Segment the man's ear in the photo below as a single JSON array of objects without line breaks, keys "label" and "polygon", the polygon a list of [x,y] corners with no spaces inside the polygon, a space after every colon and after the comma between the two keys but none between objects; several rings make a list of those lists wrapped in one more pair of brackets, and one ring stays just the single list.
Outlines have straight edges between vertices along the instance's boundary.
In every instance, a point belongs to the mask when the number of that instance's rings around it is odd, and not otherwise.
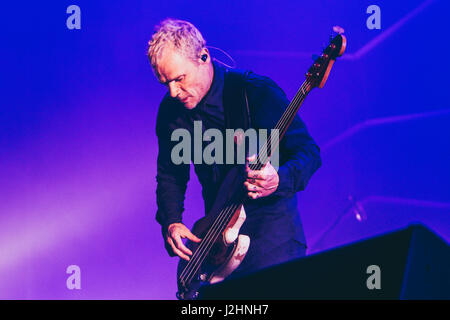
[{"label": "man's ear", "polygon": [[201,62],[205,63],[209,63],[210,62],[210,58],[208,49],[207,48],[203,48],[200,53],[200,58]]}]

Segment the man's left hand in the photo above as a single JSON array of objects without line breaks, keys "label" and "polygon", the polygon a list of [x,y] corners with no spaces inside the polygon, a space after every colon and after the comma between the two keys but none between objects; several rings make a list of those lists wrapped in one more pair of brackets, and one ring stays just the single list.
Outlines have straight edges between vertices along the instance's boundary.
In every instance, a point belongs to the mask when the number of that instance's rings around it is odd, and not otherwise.
[{"label": "man's left hand", "polygon": [[[247,166],[246,170],[247,174],[247,179],[244,183],[244,185],[248,191],[248,196],[253,199],[255,199],[268,196],[274,192],[275,192],[279,184],[279,177],[277,172],[270,162],[267,162],[261,170],[252,170]],[[256,160],[256,155],[248,158],[248,161],[251,162]]]}]

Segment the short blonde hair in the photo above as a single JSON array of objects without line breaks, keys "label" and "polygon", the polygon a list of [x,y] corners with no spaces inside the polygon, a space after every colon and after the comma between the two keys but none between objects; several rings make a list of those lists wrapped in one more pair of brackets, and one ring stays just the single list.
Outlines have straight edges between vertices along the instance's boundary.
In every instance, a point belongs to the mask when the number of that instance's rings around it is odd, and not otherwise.
[{"label": "short blonde hair", "polygon": [[181,20],[177,20],[169,18],[164,20],[160,24],[156,26],[155,31],[151,39],[148,43],[149,45],[147,53],[152,67],[155,71],[161,53],[165,47],[172,46],[180,51],[185,56],[195,61],[200,55],[200,51],[205,47],[206,43],[201,33],[194,25],[189,22]]}]

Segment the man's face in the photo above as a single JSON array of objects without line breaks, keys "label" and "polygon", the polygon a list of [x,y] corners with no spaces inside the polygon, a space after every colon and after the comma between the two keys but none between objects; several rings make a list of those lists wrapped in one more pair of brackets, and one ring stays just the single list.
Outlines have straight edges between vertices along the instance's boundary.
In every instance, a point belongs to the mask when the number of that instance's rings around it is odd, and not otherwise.
[{"label": "man's face", "polygon": [[211,86],[213,75],[213,69],[209,59],[202,61],[199,57],[198,61],[193,61],[190,58],[186,57],[176,49],[171,47],[167,47],[162,50],[161,58],[158,62],[156,73],[159,81],[167,86],[171,97],[178,99],[188,109],[194,109],[206,94]]}]

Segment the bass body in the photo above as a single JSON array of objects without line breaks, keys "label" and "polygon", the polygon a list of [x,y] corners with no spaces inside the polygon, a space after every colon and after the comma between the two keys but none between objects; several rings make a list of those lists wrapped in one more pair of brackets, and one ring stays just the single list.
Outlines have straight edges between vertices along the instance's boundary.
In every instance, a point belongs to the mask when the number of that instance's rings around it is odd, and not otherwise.
[{"label": "bass body", "polygon": [[180,259],[177,271],[178,287],[177,298],[184,300],[196,299],[198,295],[198,289],[205,283],[212,284],[223,280],[239,267],[247,252],[251,241],[248,236],[238,234],[246,218],[243,202],[246,193],[243,188],[243,184],[246,178],[242,166],[235,166],[230,169],[219,189],[217,197],[210,212],[203,218],[197,221],[193,226],[192,233],[202,240],[198,243],[187,240],[186,245],[193,253],[189,261]]}]

